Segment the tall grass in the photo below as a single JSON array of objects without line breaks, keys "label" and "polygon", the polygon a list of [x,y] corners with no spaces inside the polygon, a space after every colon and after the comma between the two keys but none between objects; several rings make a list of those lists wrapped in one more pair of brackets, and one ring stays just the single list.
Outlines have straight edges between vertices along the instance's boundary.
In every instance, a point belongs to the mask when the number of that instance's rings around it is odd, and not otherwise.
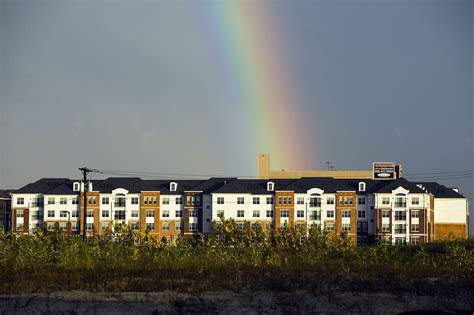
[{"label": "tall grass", "polygon": [[258,225],[251,229],[249,224],[242,230],[238,230],[234,221],[225,219],[221,224],[216,225],[211,235],[189,239],[179,238],[171,245],[164,241],[120,227],[112,234],[83,241],[81,237],[67,237],[61,232],[46,233],[38,230],[31,236],[16,237],[0,231],[0,293],[46,292],[68,290],[109,291],[160,291],[164,290],[199,291],[230,290],[234,291],[271,290],[282,291],[307,290],[326,291],[336,289],[370,291],[376,290],[389,291],[455,294],[461,290],[474,290],[474,268],[473,244],[467,241],[440,242],[418,246],[395,246],[381,243],[374,246],[355,247],[346,239],[335,237],[311,227],[307,238],[303,239],[303,231],[288,228],[275,232]]}]

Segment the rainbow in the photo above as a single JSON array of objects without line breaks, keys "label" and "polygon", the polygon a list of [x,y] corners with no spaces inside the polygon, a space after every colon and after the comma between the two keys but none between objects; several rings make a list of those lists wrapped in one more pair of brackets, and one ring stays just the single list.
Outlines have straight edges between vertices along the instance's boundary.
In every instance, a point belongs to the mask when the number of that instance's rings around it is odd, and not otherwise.
[{"label": "rainbow", "polygon": [[315,165],[317,162],[307,148],[316,145],[315,139],[310,139],[308,129],[312,123],[299,106],[289,78],[292,73],[292,67],[285,56],[288,48],[278,43],[276,39],[283,38],[284,32],[263,2],[251,1],[213,1],[205,10],[211,32],[211,39],[221,55],[223,68],[227,69],[228,79],[233,81],[237,95],[250,129],[247,135],[255,153],[269,153],[272,158],[272,164],[279,167],[290,168]]}]

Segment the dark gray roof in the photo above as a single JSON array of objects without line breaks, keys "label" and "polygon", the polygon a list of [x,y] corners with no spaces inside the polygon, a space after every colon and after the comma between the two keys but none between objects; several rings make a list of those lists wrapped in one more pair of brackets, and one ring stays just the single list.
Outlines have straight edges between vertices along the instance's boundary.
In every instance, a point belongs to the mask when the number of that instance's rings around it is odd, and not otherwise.
[{"label": "dark gray roof", "polygon": [[15,190],[11,190],[7,189],[8,190],[0,190],[0,198],[11,198],[10,193],[13,193],[14,191]]},{"label": "dark gray roof", "polygon": [[274,191],[281,190],[286,190],[286,186],[290,183],[296,180],[292,179],[272,179],[268,180],[248,179],[239,179],[228,182],[224,185],[217,189],[212,192],[215,193],[240,193],[263,194],[273,194],[274,192],[267,191],[267,183],[272,182],[275,184]]},{"label": "dark gray roof", "polygon": [[435,182],[420,182],[416,183],[419,184],[426,188],[427,193],[432,193],[435,197],[436,198],[465,198],[463,195],[455,191],[451,188],[449,188],[443,185],[439,184]]},{"label": "dark gray roof", "polygon": [[388,183],[376,191],[378,193],[391,193],[393,189],[394,190],[400,187],[410,191],[410,193],[424,193],[424,191],[415,184],[403,178],[399,178],[399,179],[389,181],[387,180]]},{"label": "dark gray roof", "polygon": [[338,180],[333,178],[327,177],[322,177],[318,178],[316,177],[314,178],[303,178],[295,180],[287,185],[281,190],[286,190],[293,191],[296,193],[306,193],[308,189],[317,188],[321,189],[326,192],[347,191],[353,191],[357,190],[357,184],[351,185],[348,181],[342,180]]},{"label": "dark gray roof", "polygon": [[[182,194],[186,191],[194,191],[193,187],[194,187],[203,182],[205,180],[144,180],[143,186],[143,191],[160,191],[161,194],[168,194],[172,195],[177,194]],[[173,182],[178,183],[176,191],[170,191],[170,183]]]},{"label": "dark gray roof", "polygon": [[70,180],[67,178],[43,178],[33,183],[31,183],[15,191],[15,193],[26,193],[24,194],[33,193],[45,193],[54,188]]},{"label": "dark gray roof", "polygon": [[65,182],[61,184],[60,184],[52,189],[47,191],[46,194],[55,195],[66,195],[79,194],[79,192],[74,192],[73,189],[73,183],[79,180],[69,180]]},{"label": "dark gray roof", "polygon": [[138,193],[143,190],[142,187],[142,182],[143,182],[140,178],[136,177],[111,177],[93,184],[93,191],[98,191],[104,193],[111,193],[115,189],[119,188],[123,188],[127,190],[131,193]]}]

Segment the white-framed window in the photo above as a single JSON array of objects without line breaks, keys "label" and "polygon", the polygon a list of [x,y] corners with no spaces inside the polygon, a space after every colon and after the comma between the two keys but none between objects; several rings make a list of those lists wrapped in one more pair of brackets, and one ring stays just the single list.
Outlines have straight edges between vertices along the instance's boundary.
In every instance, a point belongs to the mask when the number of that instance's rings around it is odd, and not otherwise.
[{"label": "white-framed window", "polygon": [[419,205],[420,203],[420,198],[418,197],[412,197],[411,201],[412,205]]},{"label": "white-framed window", "polygon": [[131,204],[134,205],[138,205],[139,203],[139,198],[137,197],[131,197]]},{"label": "white-framed window", "polygon": [[176,210],[175,213],[175,217],[180,218],[182,217],[182,210]]},{"label": "white-framed window", "polygon": [[162,225],[162,230],[165,231],[169,231],[170,229],[170,223],[168,222],[163,222]]},{"label": "white-framed window", "polygon": [[411,218],[419,218],[420,214],[420,211],[418,210],[411,210]]},{"label": "white-framed window", "polygon": [[245,225],[246,224],[242,222],[238,222],[237,225],[237,229],[240,230],[244,230]]},{"label": "white-framed window", "polygon": [[366,189],[366,183],[364,182],[359,182],[359,191],[365,191]]},{"label": "white-framed window", "polygon": [[124,210],[115,210],[114,213],[114,219],[117,220],[125,220],[126,216],[126,211]]},{"label": "white-framed window", "polygon": [[311,196],[310,199],[310,207],[321,207],[321,197],[319,196]]},{"label": "white-framed window", "polygon": [[334,205],[335,203],[335,197],[330,196],[326,198],[326,203],[329,205]]},{"label": "white-framed window", "polygon": [[395,233],[400,234],[405,234],[406,232],[406,225],[404,224],[395,224]]},{"label": "white-framed window", "polygon": [[180,231],[182,230],[182,226],[181,222],[176,222],[175,225],[175,229],[176,231]]},{"label": "white-framed window", "polygon": [[67,218],[68,216],[68,211],[64,210],[61,210],[60,213],[60,218]]},{"label": "white-framed window", "polygon": [[92,223],[86,223],[86,230],[89,231],[93,231],[94,227],[94,224]]},{"label": "white-framed window", "polygon": [[146,217],[150,218],[154,218],[155,214],[155,211],[151,209],[146,209],[146,213],[145,211]]},{"label": "white-framed window", "polygon": [[280,217],[284,218],[288,218],[289,216],[289,210],[281,210]]},{"label": "white-framed window", "polygon": [[358,211],[358,218],[366,218],[366,211]]},{"label": "white-framed window", "polygon": [[304,197],[298,197],[296,198],[296,202],[299,206],[300,205],[304,204]]},{"label": "white-framed window", "polygon": [[382,226],[382,232],[387,233],[391,232],[390,231],[390,224],[386,223],[383,223]]},{"label": "white-framed window", "polygon": [[54,231],[55,229],[55,223],[53,222],[49,222],[47,226],[47,230],[50,231]]},{"label": "white-framed window", "polygon": [[335,224],[333,223],[326,223],[326,230],[329,231],[334,231],[335,229]]},{"label": "white-framed window", "polygon": [[402,211],[395,211],[395,220],[406,220],[406,211],[404,210],[400,210]]},{"label": "white-framed window", "polygon": [[420,237],[418,236],[411,236],[410,241],[412,245],[416,245],[420,244]]},{"label": "white-framed window", "polygon": [[23,218],[24,214],[24,211],[22,210],[16,210],[16,217],[19,218]]},{"label": "white-framed window", "polygon": [[109,223],[105,222],[101,223],[101,230],[104,231],[104,232],[109,230]]},{"label": "white-framed window", "polygon": [[201,204],[201,200],[200,196],[187,196],[187,204],[190,205],[199,205]]},{"label": "white-framed window", "polygon": [[146,230],[149,231],[155,230],[154,229],[154,223],[146,223]]},{"label": "white-framed window", "polygon": [[97,197],[95,196],[92,196],[88,197],[88,204],[92,205],[96,205],[97,203]]},{"label": "white-framed window", "polygon": [[72,205],[77,205],[78,203],[78,197],[73,197],[72,200]]},{"label": "white-framed window", "polygon": [[253,197],[253,204],[260,204],[260,197]]},{"label": "white-framed window", "polygon": [[80,183],[76,182],[74,182],[73,185],[73,191],[78,192],[76,191],[80,191]]},{"label": "white-framed window", "polygon": [[176,205],[180,205],[184,202],[183,201],[182,197],[176,197],[175,202]]},{"label": "white-framed window", "polygon": [[382,205],[389,205],[390,203],[390,197],[382,197]]},{"label": "white-framed window", "polygon": [[55,204],[55,198],[53,197],[48,197],[47,199],[47,203],[48,205],[52,205]]},{"label": "white-framed window", "polygon": [[109,210],[101,210],[101,217],[104,218],[108,218],[109,216]]},{"label": "white-framed window", "polygon": [[255,218],[259,218],[260,216],[260,210],[253,210],[253,217]]},{"label": "white-framed window", "polygon": [[189,223],[189,231],[194,231],[192,232],[197,231],[198,231],[198,224],[196,223]]},{"label": "white-framed window", "polygon": [[269,218],[273,218],[273,210],[266,210],[266,217]]},{"label": "white-framed window", "polygon": [[348,223],[343,223],[341,226],[342,233],[343,232],[350,232],[350,224]]},{"label": "white-framed window", "polygon": [[71,231],[78,231],[79,229],[79,222],[71,222]]},{"label": "white-framed window", "polygon": [[87,217],[89,217],[93,218],[94,216],[94,210],[89,210],[88,208],[87,213]]},{"label": "white-framed window", "polygon": [[169,210],[163,210],[162,213],[162,217],[165,218],[169,218],[170,214]]},{"label": "white-framed window", "polygon": [[217,204],[224,204],[224,197],[217,197]]},{"label": "white-framed window", "polygon": [[274,183],[272,182],[267,182],[267,191],[274,191]]},{"label": "white-framed window", "polygon": [[310,211],[310,215],[309,219],[312,220],[321,220],[321,211],[319,210],[312,210]]},{"label": "white-framed window", "polygon": [[48,213],[48,218],[52,218],[55,217],[55,210],[48,210],[47,215]]},{"label": "white-framed window", "polygon": [[328,210],[327,213],[326,217],[329,218],[333,218],[335,217],[335,213],[334,210]]},{"label": "white-framed window", "polygon": [[42,216],[43,213],[37,210],[31,212],[31,216],[32,220],[41,220],[43,219]]},{"label": "white-framed window", "polygon": [[171,182],[170,185],[170,191],[174,191],[173,192],[177,190],[177,188],[178,184],[175,182]]},{"label": "white-framed window", "polygon": [[217,217],[219,217],[219,218],[224,216],[224,210],[217,210],[216,214],[217,212]]},{"label": "white-framed window", "polygon": [[297,210],[297,211],[296,215],[297,213],[297,218],[304,218],[304,212],[306,211],[302,210]]},{"label": "white-framed window", "polygon": [[131,230],[137,231],[137,229],[138,231],[140,227],[139,222],[131,222],[130,225]]},{"label": "white-framed window", "polygon": [[189,217],[193,217],[197,218],[198,216],[198,210],[196,209],[190,209],[189,212]]},{"label": "white-framed window", "polygon": [[366,203],[366,198],[364,197],[358,197],[358,205],[365,205]]},{"label": "white-framed window", "polygon": [[266,197],[266,204],[273,204],[274,202],[274,198],[272,197]]},{"label": "white-framed window", "polygon": [[60,197],[60,204],[62,205],[66,205],[67,203],[67,197]]},{"label": "white-framed window", "polygon": [[170,202],[169,197],[163,197],[162,200],[162,204],[165,205],[169,205],[169,200]]},{"label": "white-framed window", "polygon": [[244,204],[245,200],[245,198],[243,197],[237,197],[237,204]]},{"label": "white-framed window", "polygon": [[79,217],[79,210],[74,210],[72,211],[71,212],[71,216],[72,218],[76,218]]},{"label": "white-framed window", "polygon": [[351,214],[351,211],[349,210],[342,210],[341,214],[342,218],[350,218]]},{"label": "white-framed window", "polygon": [[382,210],[382,218],[390,218],[390,210]]},{"label": "white-framed window", "polygon": [[419,232],[419,224],[411,224],[411,232]]},{"label": "white-framed window", "polygon": [[237,217],[242,218],[240,217],[244,217],[245,211],[243,210],[237,210]]}]

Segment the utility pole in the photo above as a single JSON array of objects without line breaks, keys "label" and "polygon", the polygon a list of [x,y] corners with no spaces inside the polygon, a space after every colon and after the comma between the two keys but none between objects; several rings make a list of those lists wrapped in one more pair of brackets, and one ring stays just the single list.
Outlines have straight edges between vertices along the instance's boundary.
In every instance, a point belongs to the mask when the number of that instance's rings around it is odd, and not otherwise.
[{"label": "utility pole", "polygon": [[325,162],[327,165],[327,169],[329,172],[330,168],[330,163],[332,162]]},{"label": "utility pole", "polygon": [[87,178],[87,174],[95,171],[85,167],[79,168],[79,169],[83,174],[83,185],[84,189],[83,194],[83,208],[84,206],[83,215],[83,240],[86,240],[86,230],[87,210],[87,195],[88,187]]}]

